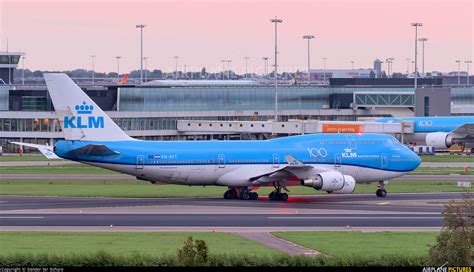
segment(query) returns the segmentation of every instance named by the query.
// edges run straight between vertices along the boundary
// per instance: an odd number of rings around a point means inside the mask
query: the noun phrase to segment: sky
[[[317,37],[311,41],[311,68],[322,68],[325,56],[327,69],[350,69],[352,60],[355,68],[371,68],[374,59],[394,58],[392,70],[402,72],[407,70],[407,58],[414,59],[415,31],[410,24],[414,22],[424,23],[418,32],[420,37],[429,38],[425,45],[425,70],[449,72],[457,69],[456,60],[473,60],[473,50],[474,0],[238,0],[191,0],[121,1],[99,0],[94,1],[0,0],[0,51],[6,51],[8,42],[9,51],[21,51],[26,53],[25,68],[33,70],[53,70],[92,69],[91,55],[95,55],[95,70],[99,72],[117,72],[117,56],[121,56],[120,65],[121,72],[140,68],[140,31],[134,26],[144,23],[144,56],[148,57],[148,69],[160,69],[166,72],[175,71],[175,56],[178,56],[178,70],[197,71],[204,67],[211,72],[222,71],[221,59],[231,60],[230,68],[239,73],[245,72],[245,57],[249,57],[247,70],[261,74],[263,70],[263,57],[270,57],[270,63],[274,62],[274,25],[269,21],[276,16],[284,21],[278,25],[278,70],[291,71],[307,69],[307,41],[301,37],[309,33]],[[419,60],[421,72],[421,44],[419,44]],[[466,69],[464,62],[461,70]]]

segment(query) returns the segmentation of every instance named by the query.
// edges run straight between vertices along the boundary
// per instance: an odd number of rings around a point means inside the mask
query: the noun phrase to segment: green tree
[[[189,236],[184,244],[183,249],[178,249],[177,253],[177,257],[178,265],[183,266],[203,266],[208,264],[208,247],[205,241],[199,240],[193,241],[192,236]]]
[[[445,211],[443,212],[444,222],[443,228],[436,240],[437,243],[430,248],[428,259],[428,265],[433,266],[440,266],[446,263],[451,266],[469,266],[473,265],[473,251],[472,251],[474,240],[473,224],[474,222],[474,201],[467,192],[464,196],[462,203],[450,202],[446,207]]]

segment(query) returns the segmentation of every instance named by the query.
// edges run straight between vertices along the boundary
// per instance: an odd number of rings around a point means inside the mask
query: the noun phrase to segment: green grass
[[[74,163],[74,164],[55,165],[45,166],[47,165],[39,166],[20,166],[0,167],[0,174],[120,174],[117,172],[105,169],[84,164],[78,164]]]
[[[332,256],[340,257],[358,255],[358,256],[375,257],[383,255],[418,256],[426,256],[428,252],[429,246],[435,243],[435,239],[438,234],[437,232],[337,232],[277,232],[272,234],[276,236],[293,242],[300,245],[317,250],[325,254]]]
[[[422,155],[420,156],[423,162],[471,162],[474,160],[474,156],[456,155]]]
[[[217,197],[221,197],[227,188],[222,186],[205,186],[163,185],[153,185],[144,181],[119,181],[97,180],[59,180],[55,181],[43,180],[0,180],[0,195],[28,195],[57,196],[110,197]],[[464,189],[458,188],[456,182],[430,181],[397,181],[389,183],[386,187],[389,193],[414,192],[463,192]],[[289,187],[290,195],[303,195],[326,194],[326,192],[317,191],[308,187],[297,186],[293,187]],[[358,184],[355,193],[366,193],[373,194],[378,186],[375,183],[371,184]],[[266,196],[274,189],[271,187],[262,187],[257,191],[260,196]]]
[[[2,155],[4,156],[0,156],[0,161],[45,161],[49,160],[45,157],[41,155],[30,155],[18,156],[14,156],[8,155],[10,156]],[[55,159],[51,161],[56,161],[61,160],[63,159]]]
[[[209,248],[209,252],[215,254],[219,253],[238,254],[246,253],[255,255],[274,254],[279,252],[252,241],[227,233],[178,233],[158,232],[158,233],[90,232],[0,232],[0,255],[21,253],[24,254],[32,253],[30,254],[46,253],[50,254],[89,253],[101,250],[115,254],[128,254],[137,253],[157,256],[165,254],[175,255],[177,249],[182,247],[188,236],[192,235],[194,239],[201,239],[207,241]]]
[[[447,175],[454,174],[469,175],[473,175],[474,173],[474,169],[469,167],[467,172],[464,172],[464,168],[462,167],[420,167],[415,170],[411,172],[408,173],[408,175]]]

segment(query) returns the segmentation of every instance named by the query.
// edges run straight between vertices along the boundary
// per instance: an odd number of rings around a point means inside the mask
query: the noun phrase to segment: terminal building
[[[115,122],[131,136],[139,139],[162,140],[177,140],[263,139],[272,136],[273,132],[267,129],[254,130],[250,129],[242,130],[238,128],[255,123],[261,126],[274,118],[274,102],[275,90],[273,86],[262,84],[250,85],[246,84],[218,85],[169,84],[149,86],[121,85],[79,85]],[[451,87],[425,86],[415,91],[413,86],[369,86],[365,85],[337,86],[301,85],[278,86],[278,113],[280,124],[291,124],[293,120],[326,121],[349,121],[366,120],[377,117],[398,116],[415,116],[416,107],[427,107],[423,103],[417,106],[417,92],[430,97],[432,108],[427,111],[422,111],[417,115],[474,115],[474,86],[455,86]],[[0,85],[0,143],[5,153],[16,153],[18,148],[8,141],[18,141],[43,144],[53,144],[63,136],[45,85],[24,85],[15,83]],[[278,135],[292,135],[294,131],[280,131]],[[206,121],[206,129],[199,129],[200,121]],[[220,129],[225,125],[233,128],[226,130]],[[436,102],[438,94],[442,102]],[[0,73],[5,73],[0,65]],[[419,92],[427,89],[431,92]]]

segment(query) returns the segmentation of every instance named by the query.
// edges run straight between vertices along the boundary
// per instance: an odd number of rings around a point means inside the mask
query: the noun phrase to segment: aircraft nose
[[[410,150],[407,150],[408,161],[409,166],[408,164],[409,171],[412,171],[416,169],[421,163],[421,158],[414,152]]]

